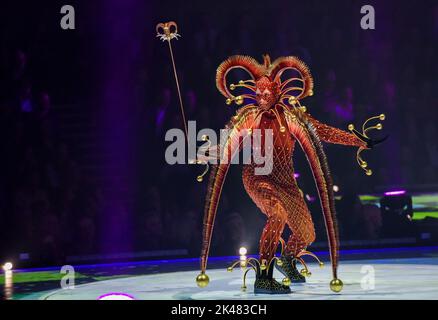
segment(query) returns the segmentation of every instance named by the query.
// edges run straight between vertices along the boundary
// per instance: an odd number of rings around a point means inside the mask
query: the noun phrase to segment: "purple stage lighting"
[[[385,196],[389,196],[402,195],[406,194],[406,190],[398,190],[394,191],[389,191],[384,193]]]
[[[128,294],[116,292],[112,293],[105,294],[99,297],[98,300],[134,300],[136,299],[132,296]]]

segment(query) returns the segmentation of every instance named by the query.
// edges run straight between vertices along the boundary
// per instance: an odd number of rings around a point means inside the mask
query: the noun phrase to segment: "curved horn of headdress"
[[[304,82],[304,86],[303,91],[296,99],[301,99],[313,95],[313,84],[314,86],[313,78],[311,74],[309,69],[305,63],[296,57],[292,56],[288,56],[286,57],[282,57],[277,59],[272,63],[271,70],[270,74],[271,80],[279,80],[283,72],[287,70],[295,70],[299,72]]]
[[[233,96],[228,89],[226,79],[228,72],[235,68],[239,68],[244,70],[249,73],[252,79],[255,80],[264,75],[266,72],[265,68],[261,65],[254,59],[248,56],[240,55],[236,55],[229,58],[220,64],[217,70],[216,77],[216,85],[221,94],[228,98]]]

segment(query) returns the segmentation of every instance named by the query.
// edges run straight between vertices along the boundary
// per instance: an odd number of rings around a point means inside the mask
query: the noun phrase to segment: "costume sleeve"
[[[348,132],[322,123],[312,117],[308,114],[308,118],[314,127],[320,139],[323,141],[330,143],[367,148],[366,142],[363,141],[357,137],[353,134]]]

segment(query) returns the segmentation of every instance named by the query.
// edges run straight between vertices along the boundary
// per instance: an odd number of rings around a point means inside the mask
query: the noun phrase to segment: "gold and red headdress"
[[[261,64],[251,57],[242,55],[235,55],[222,62],[218,68],[216,75],[216,84],[219,91],[227,98],[226,103],[230,105],[233,101],[239,105],[243,103],[243,99],[247,98],[255,100],[256,84],[266,82],[266,86],[271,85],[276,87],[272,89],[278,90],[279,102],[286,100],[290,103],[304,98],[313,95],[313,79],[309,69],[305,63],[296,57],[293,56],[281,57],[271,63],[269,55],[264,55],[264,63]],[[241,80],[236,84],[227,85],[227,74],[234,69],[242,69],[248,73],[251,79],[246,80]],[[234,90],[238,87],[248,88],[252,93],[240,95],[234,95],[230,92]],[[286,78],[283,82],[282,77],[286,70],[291,70],[296,72],[297,76]]]

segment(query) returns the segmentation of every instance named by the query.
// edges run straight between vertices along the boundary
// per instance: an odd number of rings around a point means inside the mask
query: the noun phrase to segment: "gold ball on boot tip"
[[[209,278],[205,273],[201,273],[197,276],[196,280],[197,286],[201,288],[206,287],[209,283]]]
[[[290,286],[291,285],[291,281],[290,278],[286,277],[282,280],[282,284],[286,286]]]
[[[330,288],[332,291],[337,293],[341,291],[343,287],[343,282],[339,279],[333,279],[330,283]]]
[[[306,277],[310,277],[312,274],[309,270],[303,269],[300,270],[301,275],[305,276]]]

